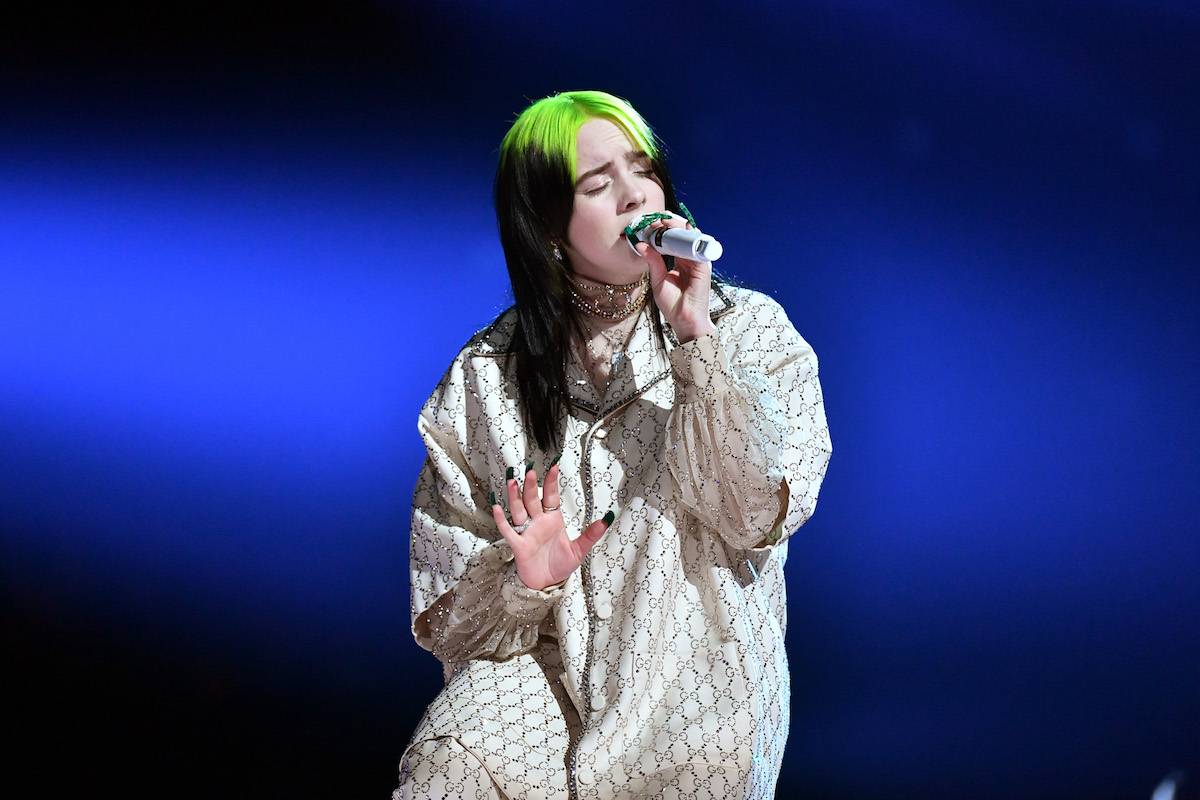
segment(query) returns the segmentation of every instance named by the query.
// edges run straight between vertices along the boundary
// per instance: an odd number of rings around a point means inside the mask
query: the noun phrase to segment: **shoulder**
[[[815,361],[816,355],[808,341],[799,332],[780,303],[768,293],[745,287],[721,283],[720,289],[733,304],[724,320],[716,320],[721,337],[734,353],[734,358],[760,358],[771,360],[782,356],[786,359],[802,355]],[[718,287],[714,283],[714,295]]]
[[[423,405],[421,415],[427,417],[459,417],[465,412],[466,396],[476,384],[494,384],[506,366],[504,356],[508,356],[517,318],[515,306],[511,306],[498,314],[489,324],[478,330],[460,347]]]
[[[490,323],[473,334],[460,350],[459,358],[489,357],[504,356],[510,353],[517,325],[518,317],[516,306],[513,305],[501,312]]]
[[[782,305],[767,293],[746,287],[713,281],[713,296],[710,302],[710,313],[715,321],[723,317],[727,317],[727,325],[734,328],[750,325],[779,324],[791,324]]]
[[[516,307],[514,304],[503,310],[489,323],[472,334],[458,350],[451,363],[448,371],[471,369],[473,360],[477,358],[488,358],[493,361],[498,357],[510,355],[518,318]]]

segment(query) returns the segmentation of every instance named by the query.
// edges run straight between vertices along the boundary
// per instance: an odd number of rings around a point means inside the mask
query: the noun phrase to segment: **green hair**
[[[524,153],[533,150],[539,152],[550,161],[564,165],[571,184],[577,180],[577,135],[583,124],[591,118],[607,118],[619,126],[635,145],[647,153],[651,159],[658,160],[662,148],[653,130],[628,101],[603,91],[584,90],[563,92],[535,101],[521,113],[503,139],[500,148],[501,169],[514,151]]]

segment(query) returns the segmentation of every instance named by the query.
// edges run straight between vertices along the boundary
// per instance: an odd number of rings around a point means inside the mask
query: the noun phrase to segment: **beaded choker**
[[[609,320],[622,320],[638,312],[645,304],[648,297],[649,281],[648,271],[638,280],[631,283],[620,285],[609,284],[588,279],[576,274],[572,275],[568,284],[569,299],[573,307],[587,314]]]

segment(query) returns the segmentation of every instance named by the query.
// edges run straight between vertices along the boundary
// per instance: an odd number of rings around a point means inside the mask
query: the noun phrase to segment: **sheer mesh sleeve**
[[[715,530],[733,547],[744,549],[770,548],[785,540],[812,516],[832,451],[819,380],[817,355],[791,324],[781,306],[764,296],[762,301],[746,307],[742,318],[721,323],[717,330],[673,348],[670,357],[677,383],[678,401],[668,424],[665,456],[681,503],[705,525]],[[780,491],[786,491],[786,510],[781,507]],[[782,523],[774,525],[783,510]]]

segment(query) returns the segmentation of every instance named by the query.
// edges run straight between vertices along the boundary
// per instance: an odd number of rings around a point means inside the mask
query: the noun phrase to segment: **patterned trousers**
[[[566,756],[570,741],[579,735],[579,716],[560,679],[563,669],[557,641],[544,635],[533,651],[501,662],[477,660],[461,664],[429,707],[414,733],[405,755],[401,760],[399,786],[393,794],[393,800],[412,798],[462,798],[477,800],[567,800]]]
[[[401,764],[399,786],[393,794],[393,800],[435,800],[457,798],[468,800],[509,800],[498,787],[480,761],[452,737],[423,740],[413,747]]]

